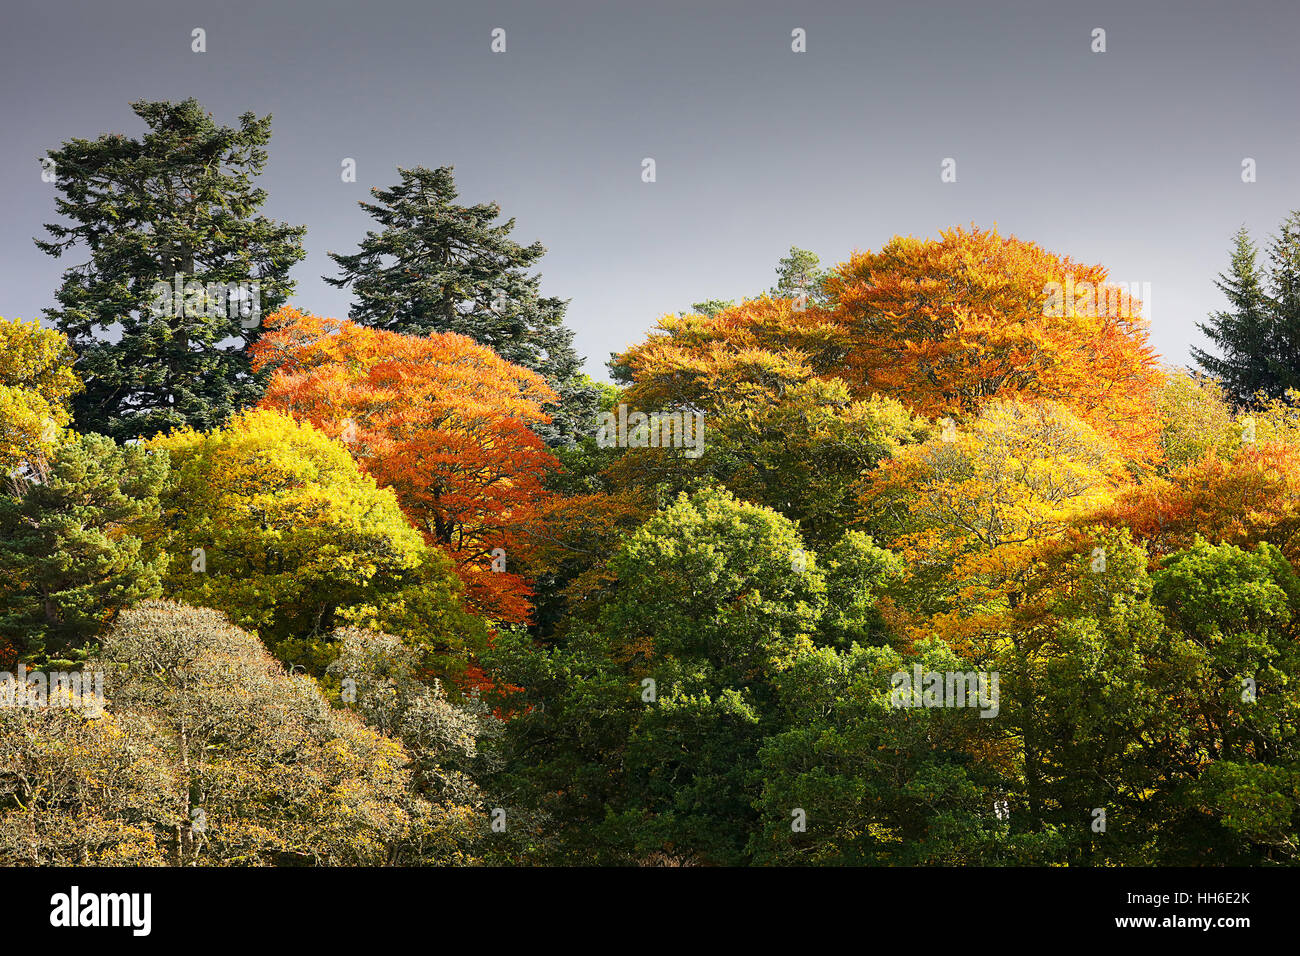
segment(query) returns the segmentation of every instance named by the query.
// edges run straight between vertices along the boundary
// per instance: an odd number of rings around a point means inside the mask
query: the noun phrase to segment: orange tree
[[[1282,442],[1243,445],[1230,459],[1212,453],[1168,475],[1134,487],[1096,515],[1095,520],[1130,528],[1135,535],[1147,541],[1154,556],[1166,555],[1192,546],[1198,535],[1212,542],[1249,548],[1264,542],[1277,547],[1293,564],[1300,563],[1300,445]]]
[[[254,369],[273,372],[261,407],[284,411],[345,442],[366,472],[395,491],[404,512],[430,541],[451,555],[476,607],[501,621],[522,622],[529,618],[531,589],[524,578],[510,569],[527,560],[527,530],[544,496],[543,479],[558,464],[530,427],[548,421],[541,406],[558,399],[540,375],[504,360],[491,350],[459,334],[404,335],[308,314],[286,306],[266,321],[268,330],[253,349]]]
[[[1155,457],[1159,427],[1153,404],[1161,378],[1137,301],[1107,281],[1107,271],[1100,265],[1081,265],[1026,241],[984,230],[955,228],[932,240],[896,237],[877,252],[856,253],[827,277],[827,291],[836,304],[832,319],[847,338],[845,377],[857,392],[894,396],[925,417],[966,416],[990,398],[1018,396],[1056,401],[1115,442],[1123,456],[1142,461]]]

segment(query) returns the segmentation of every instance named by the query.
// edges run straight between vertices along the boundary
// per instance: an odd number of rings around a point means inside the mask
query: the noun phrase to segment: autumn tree
[[[303,257],[304,227],[274,221],[259,213],[267,194],[253,183],[266,164],[271,118],[242,113],[236,127],[220,126],[193,98],[180,102],[134,102],[131,108],[149,129],[141,139],[110,133],[93,140],[73,139],[47,154],[60,194],[55,207],[71,224],[47,224],[51,238],[36,245],[55,258],[83,244],[90,260],[67,270],[56,296],[59,305],[45,312],[69,338],[86,388],[74,402],[76,426],[122,439],[150,436],[181,425],[210,428],[259,397],[260,385],[251,374],[245,347],[256,336],[261,315],[276,309],[292,291],[289,269]],[[172,290],[160,299],[158,288]]]
[[[970,416],[989,398],[1018,396],[1059,402],[1116,443],[1117,452],[1141,460],[1153,455],[1157,425],[1151,404],[1160,379],[1137,298],[1107,282],[1107,271],[1100,265],[1081,265],[1026,241],[989,231],[955,229],[943,232],[937,241],[895,237],[878,252],[858,253],[834,270],[825,285],[835,305],[833,320],[848,338],[844,375],[856,393],[895,396],[917,413],[930,418]]]
[[[528,618],[530,587],[512,568],[526,559],[528,525],[544,492],[543,479],[557,464],[530,426],[547,420],[542,408],[556,397],[540,375],[506,361],[490,349],[456,333],[405,335],[285,309],[268,320],[269,333],[254,347],[256,369],[273,372],[262,407],[283,412],[343,440],[363,469],[383,486],[393,489],[403,510],[430,542],[451,556],[477,607],[502,620],[522,621]]]
[[[75,358],[64,335],[56,331],[44,329],[36,322],[9,321],[0,317],[0,476],[6,479],[23,466],[39,469],[71,420],[67,402],[82,386],[72,367]],[[21,481],[15,487],[21,491]]]
[[[1228,457],[1241,445],[1242,427],[1235,419],[1232,408],[1222,386],[1215,380],[1182,372],[1171,372],[1161,386],[1156,403],[1161,426],[1159,438],[1162,470],[1174,470],[1199,461],[1207,456]]]
[[[286,672],[251,634],[235,629],[218,612],[165,602],[148,602],[124,613],[89,666],[103,672],[108,706],[99,716],[54,709],[0,708],[0,861],[12,865],[394,865],[471,863],[482,816],[475,803],[449,797],[431,799],[416,793],[402,744],[364,726],[356,715],[331,708],[311,677]]]
[[[339,277],[324,277],[333,286],[352,289],[354,304],[348,315],[355,323],[402,334],[457,333],[486,346],[509,362],[541,374],[558,395],[560,404],[550,422],[535,422],[535,427],[553,444],[564,444],[578,437],[595,407],[596,392],[579,377],[581,360],[572,347],[573,332],[564,325],[565,300],[540,295],[540,276],[528,272],[546,252],[540,241],[523,247],[511,239],[515,219],[498,222],[502,209],[495,203],[460,206],[452,167],[399,169],[400,183],[386,189],[372,188],[375,201],[359,203],[381,228],[369,231],[355,254],[329,253],[340,269]]]
[[[467,650],[483,640],[482,627],[463,609],[460,585],[441,550],[427,547],[418,532],[409,525],[393,493],[361,471],[345,446],[308,424],[270,410],[254,410],[235,417],[227,427],[209,432],[185,430],[154,439],[149,447],[167,451],[173,464],[172,477],[162,495],[163,515],[150,543],[172,556],[166,591],[187,603],[220,610],[238,625],[256,631],[281,658],[320,673],[338,651],[329,633],[347,623],[384,628],[402,635],[436,671],[454,673],[463,665]]]
[[[909,591],[902,612],[926,633],[940,624],[957,651],[963,651],[962,633],[984,627],[986,615],[999,622],[1016,601],[1022,578],[1046,546],[1070,533],[1080,515],[1089,515],[1113,500],[1126,476],[1111,441],[1061,406],[1047,401],[992,400],[968,426],[941,422],[928,442],[907,448],[860,487],[868,525],[909,563]]]
[[[1241,444],[1229,457],[1209,455],[1167,475],[1130,488],[1095,514],[1094,520],[1126,527],[1148,542],[1155,555],[1165,555],[1190,546],[1199,535],[1212,542],[1248,547],[1267,542],[1278,548],[1293,561],[1300,561],[1300,445],[1282,441]]]
[[[689,460],[672,449],[632,449],[610,468],[611,475],[621,486],[661,487],[670,493],[692,489],[707,481],[720,482],[740,497],[768,506],[799,522],[803,534],[816,549],[835,541],[858,512],[853,488],[860,476],[926,432],[926,424],[910,415],[898,401],[882,397],[855,398],[842,380],[829,375],[841,353],[841,335],[822,318],[796,309],[791,301],[764,298],[730,309],[709,320],[700,316],[663,319],[647,341],[628,350],[619,360],[622,371],[633,380],[623,397],[634,408],[678,409],[701,414],[705,433],[701,456]]]

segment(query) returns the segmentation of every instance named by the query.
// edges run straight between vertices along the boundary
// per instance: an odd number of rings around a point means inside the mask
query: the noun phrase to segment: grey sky
[[[518,222],[516,238],[545,244],[543,291],[572,300],[567,317],[592,373],[603,378],[606,355],[640,339],[658,316],[706,298],[740,297],[771,286],[776,260],[794,243],[837,263],[855,249],[877,249],[895,233],[928,236],[955,224],[993,225],[1081,261],[1103,263],[1116,281],[1151,283],[1153,342],[1169,361],[1183,362],[1207,311],[1221,304],[1212,279],[1226,264],[1229,235],[1244,223],[1262,240],[1300,200],[1300,1],[1204,2],[773,2],[769,0],[602,2],[331,2],[5,0],[0,17],[0,200],[0,315],[31,318],[51,303],[62,269],[82,258],[50,259],[30,241],[53,216],[54,186],[40,181],[39,156],[70,137],[143,130],[126,105],[132,100],[197,98],[225,124],[245,110],[275,115],[267,173],[268,215],[309,226],[294,304],[317,313],[345,316],[350,295],[324,285],[328,250],[352,251],[370,222],[356,204],[370,186],[394,183],[396,166],[454,164],[464,203],[496,199]],[[957,183],[939,182],[944,157],[957,159]],[[339,181],[344,157],[357,160],[358,183]],[[791,53],[791,29],[807,30],[807,53]],[[507,30],[507,53],[490,52],[490,31]],[[1258,182],[1241,182],[1242,158],[1257,160]],[[642,157],[656,159],[657,183],[641,182]],[[1107,30],[1107,53],[1089,51],[1095,27]],[[207,53],[190,52],[193,28],[207,31]]]

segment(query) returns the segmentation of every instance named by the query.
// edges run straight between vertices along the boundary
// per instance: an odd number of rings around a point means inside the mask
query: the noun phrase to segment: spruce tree
[[[550,444],[560,444],[590,430],[596,410],[596,394],[579,376],[581,360],[572,347],[573,332],[563,324],[566,300],[540,296],[540,276],[527,272],[546,252],[540,241],[523,247],[510,238],[516,220],[498,221],[502,211],[497,203],[460,206],[451,167],[399,169],[400,182],[388,189],[372,188],[375,202],[359,202],[382,228],[368,231],[356,254],[329,253],[341,270],[340,277],[323,277],[337,288],[351,287],[355,300],[348,317],[359,323],[405,334],[459,333],[491,348],[507,360],[541,374],[561,396],[561,408],[550,410],[555,423],[537,429]]]
[[[1251,404],[1258,392],[1273,394],[1276,390],[1276,383],[1269,366],[1270,333],[1273,317],[1268,295],[1265,290],[1265,273],[1257,264],[1257,249],[1243,226],[1234,236],[1228,272],[1219,274],[1215,285],[1228,298],[1229,309],[1211,313],[1208,323],[1198,323],[1199,327],[1217,347],[1218,355],[1193,347],[1192,354],[1198,364],[1208,373],[1220,380],[1226,393],[1240,406]]]
[[[1291,213],[1281,225],[1279,233],[1269,245],[1269,299],[1272,313],[1271,338],[1266,355],[1271,387],[1269,393],[1271,397],[1281,397],[1287,390],[1300,389],[1300,211]]]
[[[73,139],[48,152],[58,189],[57,210],[73,224],[46,224],[53,240],[35,243],[55,258],[81,243],[89,249],[89,262],[67,269],[48,317],[70,338],[86,388],[73,404],[77,428],[105,433],[119,440],[148,436],[183,425],[209,429],[260,397],[260,384],[251,373],[245,347],[257,336],[260,317],[279,307],[293,290],[288,270],[305,255],[301,244],[305,228],[271,220],[259,213],[267,194],[253,184],[266,163],[271,119],[244,112],[235,128],[217,125],[193,98],[178,103],[138,101],[130,106],[149,128],[141,139],[110,133],[93,140]]]

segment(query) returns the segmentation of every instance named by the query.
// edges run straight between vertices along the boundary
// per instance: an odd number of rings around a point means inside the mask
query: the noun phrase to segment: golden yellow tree
[[[66,401],[83,387],[72,367],[74,356],[65,336],[58,331],[43,329],[37,322],[9,321],[0,316],[0,475],[26,464],[40,465],[71,420]]]

